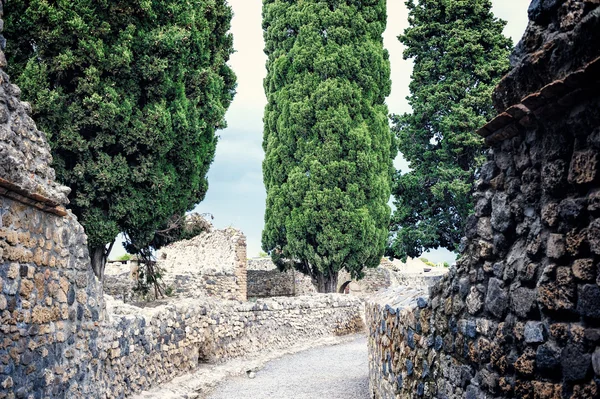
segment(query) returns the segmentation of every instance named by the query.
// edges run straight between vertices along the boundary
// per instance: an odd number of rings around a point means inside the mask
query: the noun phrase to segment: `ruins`
[[[175,286],[177,298],[146,307],[133,306],[104,295],[103,288],[91,270],[85,231],[68,209],[68,188],[56,183],[49,146],[30,116],[32,106],[20,100],[20,92],[2,69],[7,66],[3,51],[0,57],[0,398],[125,398],[199,369],[203,363],[224,361],[288,347],[297,343],[363,331],[365,319],[369,341],[370,387],[373,398],[548,398],[592,399],[600,397],[600,41],[600,2],[596,0],[533,0],[529,9],[530,25],[512,56],[513,69],[500,83],[493,96],[498,116],[478,131],[490,148],[488,162],[479,170],[475,214],[469,218],[460,259],[447,275],[416,280],[402,277],[389,265],[370,271],[359,287],[367,296],[341,295],[314,295],[309,281],[291,272],[282,273],[252,260],[247,263],[245,237],[235,229],[215,230],[163,249],[158,256],[165,267],[167,284]],[[342,274],[339,289],[352,280]]]

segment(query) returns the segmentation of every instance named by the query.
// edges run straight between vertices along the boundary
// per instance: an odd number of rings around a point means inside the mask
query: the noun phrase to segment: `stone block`
[[[495,316],[499,318],[503,317],[508,307],[509,303],[509,298],[506,290],[502,281],[495,278],[490,278],[488,285],[487,294],[485,302],[486,309]]]
[[[569,344],[561,351],[561,364],[564,378],[568,381],[579,381],[585,379],[588,375],[591,364],[591,354],[584,352],[580,346],[573,344]]]
[[[524,334],[525,342],[530,344],[533,343],[541,343],[545,341],[547,335],[545,327],[542,322],[534,321],[528,321],[525,325]]]
[[[569,183],[574,184],[585,184],[593,182],[596,179],[598,170],[598,152],[590,149],[583,151],[578,151],[574,152],[571,160],[568,178]]]
[[[531,313],[536,307],[536,301],[537,293],[535,289],[530,289],[523,287],[519,287],[511,292],[511,309],[520,317],[524,318],[529,317]]]
[[[587,284],[578,287],[578,298],[577,309],[579,313],[587,317],[598,319],[600,318],[600,287],[596,284]]]
[[[557,194],[565,186],[567,178],[566,163],[560,159],[555,161],[544,164],[541,172],[542,188],[546,193],[553,194]]]
[[[565,243],[565,237],[561,234],[550,234],[546,246],[546,254],[549,258],[558,259],[564,256],[566,250]]]
[[[492,201],[492,205],[491,224],[493,228],[500,232],[504,232],[511,227],[513,222],[510,210],[510,205],[508,197],[505,193],[499,192],[494,195]]]
[[[584,281],[593,281],[596,279],[597,269],[594,264],[593,259],[589,258],[585,259],[578,259],[574,261],[572,268],[574,276],[578,279]]]

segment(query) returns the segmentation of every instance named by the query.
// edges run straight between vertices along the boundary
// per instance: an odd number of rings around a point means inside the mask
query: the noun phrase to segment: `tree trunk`
[[[102,281],[103,283],[104,271],[107,260],[107,252],[105,246],[98,246],[89,248],[90,255],[92,268],[94,273],[101,283]]]
[[[338,272],[331,272],[326,275],[317,270],[315,278],[318,292],[321,293],[337,293],[337,288]]]

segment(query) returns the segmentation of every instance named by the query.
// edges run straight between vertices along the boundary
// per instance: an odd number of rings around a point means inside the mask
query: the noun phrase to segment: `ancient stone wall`
[[[355,298],[338,295],[321,295],[312,297],[264,299],[253,302],[218,301],[209,299],[183,299],[155,308],[142,309],[118,302],[109,304],[108,309],[113,319],[105,323],[99,331],[97,362],[93,371],[99,372],[98,385],[81,386],[77,397],[123,397],[158,385],[180,375],[193,371],[203,362],[218,362],[242,356],[281,349],[322,337],[355,333],[365,328],[361,315],[363,308],[362,302]]]
[[[163,281],[165,285],[173,288],[175,294],[186,297],[213,297],[236,300],[246,300],[247,296],[246,249],[246,239],[241,231],[231,228],[221,230],[213,229],[188,240],[183,240],[162,248],[157,254],[158,265],[163,271]]]
[[[494,96],[500,115],[479,131],[491,148],[489,161],[482,167],[477,185],[475,214],[469,219],[461,257],[455,268],[423,297],[414,292],[408,299],[401,290],[372,301],[367,307],[371,388],[374,398],[598,398],[600,394],[600,94],[600,3],[596,1],[549,1],[533,0],[530,9],[531,22],[513,57],[513,70],[499,85]]]
[[[74,216],[64,208],[69,190],[55,182],[49,148],[43,132],[39,131],[29,115],[31,108],[29,104],[19,100],[20,89],[12,84],[4,71],[0,69],[0,397],[65,397],[70,388],[93,380],[89,368],[95,354],[94,347],[98,334],[98,324],[104,312],[100,285],[94,276],[89,263],[86,235]],[[5,54],[0,50],[0,67],[6,67]]]
[[[440,280],[442,275],[446,273],[448,269],[440,268],[427,268],[436,269],[425,273],[422,266],[427,266],[421,262],[413,262],[409,265],[401,262],[393,262],[383,259],[379,268],[367,269],[363,278],[355,281],[348,272],[343,270],[338,273],[338,283],[337,292],[342,293],[350,293],[354,295],[369,295],[383,289],[404,285],[416,287],[428,287]],[[317,292],[310,277],[295,271],[280,272],[269,258],[248,259],[248,297],[255,297],[294,296],[315,294]]]
[[[113,298],[127,302],[133,301],[139,297],[134,290],[136,288],[138,279],[139,265],[137,260],[133,261],[111,261],[107,262],[104,272],[103,291],[107,294],[113,297]]]
[[[247,280],[248,297],[259,297],[257,298],[284,296],[298,296],[316,294],[317,290],[308,276],[294,270],[283,272],[279,271],[269,257],[259,259],[248,259]]]

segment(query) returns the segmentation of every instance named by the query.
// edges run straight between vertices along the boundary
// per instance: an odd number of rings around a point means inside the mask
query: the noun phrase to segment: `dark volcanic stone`
[[[578,312],[585,316],[595,318],[600,318],[600,287],[597,285],[593,285],[589,284],[587,285],[579,286],[578,292],[579,294],[579,298],[577,308]]]
[[[579,346],[574,344],[569,344],[561,351],[561,361],[564,378],[568,381],[576,381],[585,379],[591,366],[591,354],[583,352]]]
[[[535,290],[522,287],[520,287],[511,292],[511,309],[520,317],[527,318],[531,312],[534,308],[537,302],[535,301],[537,294]]]
[[[546,343],[546,344],[539,346],[536,353],[536,365],[540,370],[547,371],[551,371],[555,370],[560,367],[561,355],[561,350],[555,345],[551,343]]]
[[[499,318],[502,318],[508,306],[509,297],[506,291],[503,287],[503,285],[501,281],[495,278],[491,278],[489,281],[486,299],[486,309],[495,316]]]
[[[492,208],[491,223],[493,228],[501,232],[505,232],[512,224],[510,206],[507,195],[500,192],[493,196],[492,202]]]

